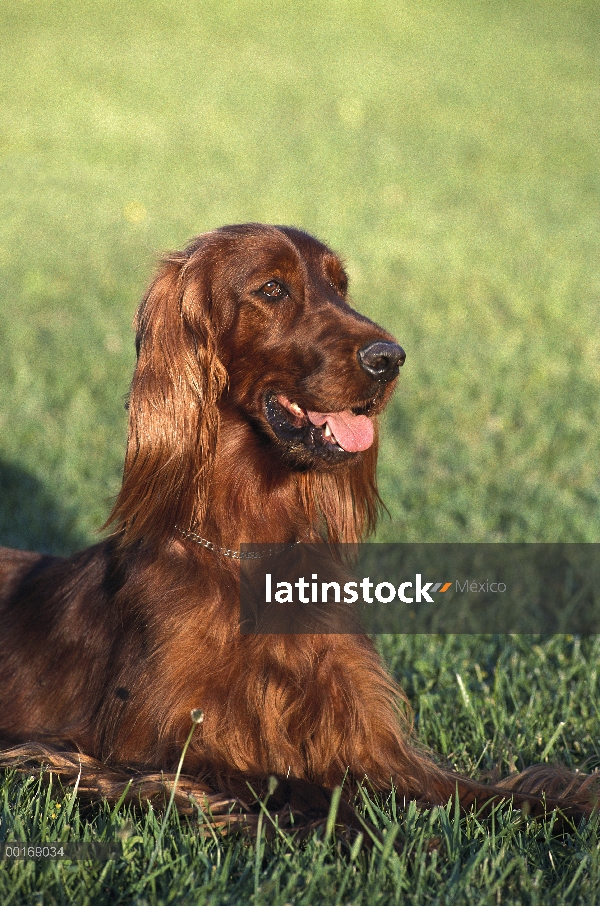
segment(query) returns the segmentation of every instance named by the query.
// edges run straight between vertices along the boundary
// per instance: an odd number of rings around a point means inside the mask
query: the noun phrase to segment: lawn
[[[125,397],[134,361],[131,319],[160,253],[220,224],[253,220],[298,225],[329,242],[347,261],[356,307],[392,330],[407,351],[407,362],[383,427],[379,485],[389,511],[376,536],[384,541],[600,541],[600,433],[596,424],[600,383],[600,6],[593,0],[389,0],[286,3],[270,0],[132,0],[125,5],[109,0],[22,0],[1,6],[0,199],[0,543],[65,554],[95,540],[119,485],[126,431]],[[374,817],[407,847],[346,854],[318,836],[302,847],[206,839],[173,818],[152,875],[147,870],[161,818],[99,808],[86,813],[55,787],[39,795],[38,780],[4,779],[0,839],[124,839],[124,860],[107,863],[20,863],[0,869],[0,896],[11,903],[115,902],[180,903],[388,903],[596,903],[600,897],[600,851],[592,824],[553,839],[549,828],[513,814],[457,820],[452,809],[394,816],[390,802]],[[410,695],[421,737],[439,754],[472,774],[548,760],[592,768],[600,759],[598,644],[595,638],[381,637],[382,653]]]

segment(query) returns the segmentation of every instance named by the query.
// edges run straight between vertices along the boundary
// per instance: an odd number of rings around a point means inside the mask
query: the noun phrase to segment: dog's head
[[[405,354],[389,333],[355,311],[347,301],[347,277],[340,259],[327,247],[307,234],[292,228],[248,224],[223,228],[196,238],[183,252],[167,255],[136,316],[138,362],[131,387],[129,436],[123,488],[112,515],[139,536],[150,505],[162,507],[165,523],[188,524],[190,503],[198,519],[217,446],[220,421],[236,419],[250,427],[268,455],[288,469],[302,472],[337,470],[376,448],[376,417],[388,400]]]

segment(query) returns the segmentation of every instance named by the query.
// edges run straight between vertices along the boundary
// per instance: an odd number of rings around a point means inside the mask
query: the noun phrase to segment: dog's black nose
[[[406,355],[403,349],[397,344],[389,342],[377,341],[364,347],[358,351],[358,357],[362,368],[375,379],[384,382],[389,382],[397,376],[399,369],[404,363]]]

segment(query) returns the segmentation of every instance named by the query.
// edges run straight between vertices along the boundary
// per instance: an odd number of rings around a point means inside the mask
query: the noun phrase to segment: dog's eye
[[[279,300],[285,298],[288,294],[284,287],[276,281],[269,281],[261,287],[261,293],[271,300]]]

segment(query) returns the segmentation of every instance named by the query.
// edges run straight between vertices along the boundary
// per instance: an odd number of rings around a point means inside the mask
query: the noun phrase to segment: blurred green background
[[[407,363],[385,422],[380,474],[382,495],[390,511],[377,536],[383,540],[600,541],[600,436],[597,425],[600,355],[599,307],[600,285],[600,5],[594,0],[491,2],[484,0],[357,0],[291,3],[244,0],[49,1],[13,0],[1,4],[0,115],[0,543],[64,552],[93,540],[119,484],[127,426],[123,403],[134,361],[130,321],[159,254],[216,225],[251,220],[295,224],[321,237],[345,256],[358,309],[389,327],[407,350]]]
[[[597,416],[600,385],[600,4],[595,0],[261,0],[0,0],[0,543],[64,553],[94,541],[119,486],[126,436],[125,399],[134,362],[131,320],[160,253],[220,224],[254,220],[298,225],[330,243],[346,259],[357,308],[391,329],[409,354],[384,424],[379,485],[389,510],[377,538],[390,541],[600,541],[600,435]],[[598,763],[598,641],[581,639],[384,636],[379,648],[415,707],[420,739],[469,774],[551,760],[590,768]],[[424,884],[431,902],[594,902],[598,899],[597,839],[538,836],[508,814],[509,832],[494,823],[489,838],[453,825],[451,853],[414,858],[415,838],[429,855],[432,823],[423,838],[406,825],[408,865],[392,877],[385,899],[379,870],[359,873],[348,889],[351,902],[418,901]],[[140,856],[107,875],[103,864],[60,867],[39,879],[27,862],[0,878],[13,902],[65,901],[64,885],[89,902],[90,878],[128,903],[145,890],[148,858],[156,828],[152,812],[136,826],[145,843]],[[173,867],[161,876],[166,900],[191,886],[190,901],[250,902],[254,856],[234,849],[233,863],[210,850],[200,883],[184,864],[200,865],[194,830],[187,844],[171,833]],[[7,798],[2,819],[16,839],[31,839],[32,807],[21,805]],[[340,902],[338,862],[332,860],[330,888],[302,902]],[[294,891],[308,873],[301,852],[284,867]],[[283,881],[279,898],[268,885],[252,902],[292,902]],[[84,825],[115,834],[119,816],[107,824]],[[263,870],[280,882],[276,857]],[[59,839],[51,827],[42,839]]]

